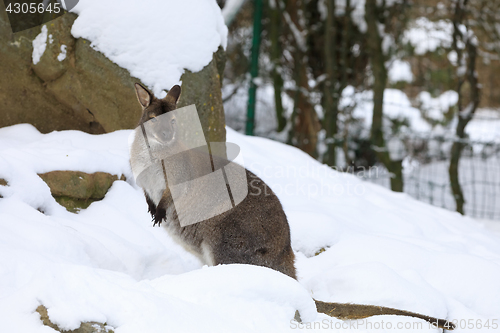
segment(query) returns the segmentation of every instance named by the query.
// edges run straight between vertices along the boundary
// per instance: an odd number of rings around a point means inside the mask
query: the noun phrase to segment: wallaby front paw
[[[153,226],[156,226],[158,223],[158,226],[161,226],[161,222],[166,218],[166,210],[161,208],[157,208],[156,211],[156,213],[154,217],[154,222]]]

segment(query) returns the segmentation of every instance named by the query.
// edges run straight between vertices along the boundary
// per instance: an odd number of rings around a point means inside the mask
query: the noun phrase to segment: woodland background
[[[249,76],[256,1],[225,1],[225,6],[242,5],[241,9],[228,25],[230,30],[223,92],[227,125],[244,133],[247,126],[248,89],[252,82],[257,86],[256,135],[272,138],[295,146],[322,162],[339,170],[349,171],[398,191],[404,191],[424,201],[478,217],[500,218],[499,212],[495,210],[500,191],[498,159],[500,127],[500,75],[500,2],[480,0],[419,1],[309,0],[263,0],[258,78]],[[376,174],[365,174],[372,167],[380,168]]]

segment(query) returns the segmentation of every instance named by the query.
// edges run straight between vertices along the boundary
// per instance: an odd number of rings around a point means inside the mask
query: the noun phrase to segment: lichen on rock
[[[69,211],[75,213],[82,209],[86,209],[91,203],[103,199],[113,182],[117,180],[125,180],[125,176],[112,175],[108,173],[100,172],[89,174],[84,172],[76,171],[58,170],[38,175],[49,185],[52,195],[58,203],[65,207]]]

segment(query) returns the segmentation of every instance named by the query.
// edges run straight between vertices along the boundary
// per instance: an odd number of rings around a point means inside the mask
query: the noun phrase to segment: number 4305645
[[[28,3],[10,3],[5,10],[9,13],[13,13],[17,14],[22,13],[26,14],[27,13],[42,13],[46,12],[53,13],[60,13],[61,9],[60,4],[56,2],[55,4],[49,3],[46,8],[42,3]]]

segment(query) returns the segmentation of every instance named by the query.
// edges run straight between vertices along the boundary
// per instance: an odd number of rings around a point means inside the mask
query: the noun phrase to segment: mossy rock
[[[106,133],[121,129],[131,129],[136,127],[142,111],[135,95],[134,83],[141,81],[131,76],[129,71],[122,68],[94,49],[89,41],[81,38],[74,38],[70,33],[77,14],[68,13],[46,24],[50,38],[46,45],[46,49],[37,64],[32,64],[33,39],[42,31],[40,26],[13,34],[10,27],[4,3],[0,1],[0,58],[2,62],[0,69],[0,127],[29,122],[44,134],[56,130],[79,130],[94,134]],[[224,51],[221,47],[214,55],[212,62],[199,72],[195,73],[188,71],[181,78],[183,92],[179,106],[196,104],[205,133],[207,141],[225,141],[224,114],[221,91],[221,79],[225,61]],[[63,44],[66,49],[66,58],[59,58]]]
[[[80,210],[88,208],[90,204],[99,200],[93,199],[82,199],[74,198],[66,196],[54,196],[55,200],[62,206],[64,207],[70,212],[74,213],[78,213]]]
[[[65,207],[69,211],[75,213],[82,209],[85,209],[93,202],[103,199],[113,182],[117,180],[125,180],[123,174],[121,177],[102,172],[98,172],[90,174],[79,171],[58,170],[38,175],[49,185],[52,195],[58,203]]]
[[[221,78],[225,63],[225,54],[223,49],[219,47],[219,50],[215,53],[212,61],[200,71],[195,73],[188,70],[181,76],[182,84],[182,91],[177,108],[180,108],[195,103],[205,137],[208,142],[226,142],[225,117],[221,89]]]
[[[44,134],[56,130],[79,130],[94,134],[99,134],[117,130],[135,128],[141,113],[141,109],[136,100],[133,84],[140,81],[132,76],[128,71],[120,67],[92,48],[90,42],[80,38],[76,40],[71,34],[71,29],[77,15],[69,13],[47,23],[48,37],[45,50],[38,63],[32,64],[33,39],[41,32],[41,26],[12,34],[4,4],[0,1],[0,56],[2,63],[0,70],[0,127],[29,122]],[[62,45],[66,50],[66,58],[60,57]]]
[[[92,322],[87,322],[81,323],[80,327],[74,330],[62,330],[56,325],[50,321],[46,307],[42,305],[37,307],[36,312],[40,313],[40,318],[44,326],[48,326],[57,331],[63,333],[114,333],[113,329],[104,323]]]

